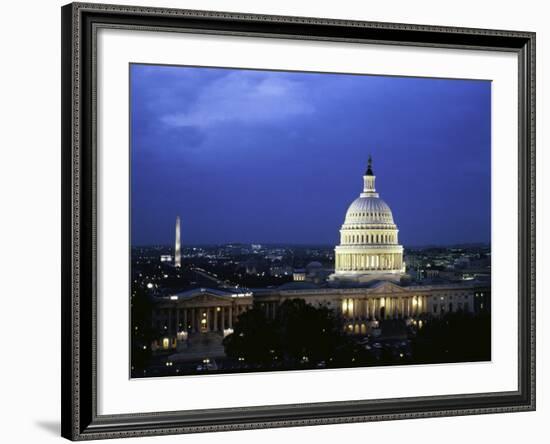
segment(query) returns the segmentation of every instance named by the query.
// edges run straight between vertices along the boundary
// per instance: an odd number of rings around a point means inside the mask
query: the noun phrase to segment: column
[[[184,331],[188,331],[188,323],[187,308],[183,309],[183,319]]]
[[[395,306],[396,304],[395,311],[395,315],[396,319],[399,319],[400,315],[400,306],[401,300],[398,296],[395,300]]]
[[[225,331],[225,307],[222,306],[221,311],[221,325],[222,333],[224,329]]]
[[[375,316],[374,309],[374,299],[369,299],[369,317],[371,317],[371,318]]]
[[[179,330],[180,332],[180,309],[178,308],[176,308],[176,334]]]
[[[232,306],[229,307],[229,312],[228,317],[229,315],[228,322],[229,328],[232,328],[233,326],[232,322],[233,310]]]
[[[216,331],[219,331],[218,324],[218,308],[220,307],[215,307],[214,310],[214,326],[213,324],[214,329],[212,330]]]

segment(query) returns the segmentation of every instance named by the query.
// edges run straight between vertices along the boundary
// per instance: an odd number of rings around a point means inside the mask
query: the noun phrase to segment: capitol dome
[[[393,217],[390,207],[381,199],[377,197],[359,197],[353,201],[347,211],[345,219],[345,224],[394,224]]]
[[[331,280],[348,280],[364,282],[374,279],[389,280],[399,280],[404,273],[405,267],[403,261],[403,248],[398,242],[398,229],[394,221],[392,211],[386,202],[381,199],[375,188],[375,178],[372,168],[372,159],[369,158],[368,167],[363,177],[364,183],[363,192],[352,202],[347,211],[340,232],[340,244],[335,249],[335,273],[331,276]]]

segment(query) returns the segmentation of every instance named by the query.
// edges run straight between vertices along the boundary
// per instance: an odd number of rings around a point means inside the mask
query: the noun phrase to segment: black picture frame
[[[276,16],[79,3],[73,3],[62,7],[62,79],[62,433],[65,438],[77,440],[262,428],[522,411],[535,410],[535,33],[313,18]],[[518,149],[519,171],[519,253],[518,391],[458,395],[319,403],[126,414],[102,416],[97,414],[96,349],[96,180],[97,174],[95,124],[96,120],[95,51],[96,31],[99,27],[191,32],[362,43],[369,43],[512,52],[517,55],[519,64],[519,128]]]

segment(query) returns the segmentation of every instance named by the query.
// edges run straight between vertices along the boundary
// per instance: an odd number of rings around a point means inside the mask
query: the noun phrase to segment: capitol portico
[[[363,177],[363,192],[352,202],[347,211],[344,222],[340,231],[340,244],[335,249],[335,273],[329,278],[333,281],[366,282],[373,280],[388,280],[398,282],[405,273],[405,265],[403,261],[403,248],[398,242],[398,231],[390,208],[379,196],[375,188],[375,177],[372,167],[372,158],[369,157],[368,167]]]

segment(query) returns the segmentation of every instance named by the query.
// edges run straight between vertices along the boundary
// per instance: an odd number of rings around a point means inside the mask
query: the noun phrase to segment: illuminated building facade
[[[185,350],[187,340],[198,334],[208,334],[212,337],[217,335],[219,344],[223,337],[231,333],[239,315],[252,307],[253,303],[258,303],[268,317],[274,318],[278,307],[286,300],[299,298],[316,307],[325,306],[337,311],[343,321],[345,330],[351,334],[366,334],[378,327],[379,321],[389,319],[402,319],[411,323],[425,322],[428,318],[437,318],[447,313],[458,312],[478,313],[490,310],[490,285],[477,282],[403,286],[387,281],[372,281],[369,285],[355,288],[322,288],[285,290],[281,289],[261,289],[243,293],[235,293],[219,290],[202,288],[168,296],[158,300],[153,313],[153,328],[159,332],[159,338],[153,344],[153,350],[164,349]]]
[[[233,332],[233,327],[239,315],[252,307],[253,299],[251,292],[230,292],[217,289],[200,288],[174,294],[158,299],[152,314],[152,326],[159,334],[159,338],[153,342],[152,347],[153,351],[171,349],[181,350],[186,348],[189,340],[196,336],[209,335],[216,343],[216,335],[219,343],[223,337]]]

